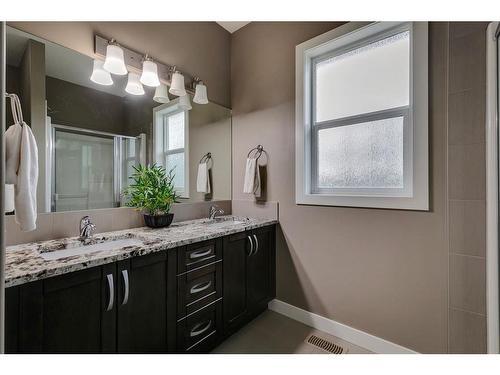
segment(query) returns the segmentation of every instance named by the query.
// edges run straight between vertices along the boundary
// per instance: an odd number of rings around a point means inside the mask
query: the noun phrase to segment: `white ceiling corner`
[[[239,29],[250,23],[251,22],[245,21],[216,21],[218,24],[228,31],[228,32],[233,33]]]

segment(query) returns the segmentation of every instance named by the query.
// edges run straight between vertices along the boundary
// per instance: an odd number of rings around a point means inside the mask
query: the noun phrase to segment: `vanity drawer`
[[[177,329],[177,348],[179,352],[194,353],[200,352],[205,353],[213,349],[218,343],[221,337],[222,325],[222,301],[219,300],[196,313],[178,322]]]
[[[178,274],[190,271],[215,261],[221,259],[222,255],[222,240],[219,238],[188,245],[178,253]]]
[[[216,261],[216,262],[199,268],[178,276],[178,280],[177,284],[178,290],[178,318],[181,318],[201,309],[222,296],[222,261]]]

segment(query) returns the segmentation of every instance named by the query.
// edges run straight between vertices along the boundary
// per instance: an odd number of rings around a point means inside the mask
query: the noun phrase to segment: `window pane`
[[[318,188],[403,188],[403,117],[397,117],[388,119],[318,130]]]
[[[316,88],[315,93],[317,122],[342,118],[355,115],[409,105],[409,83],[410,39],[409,30],[382,40],[361,47],[320,62],[316,66]]]
[[[168,173],[174,167],[173,173],[175,174],[174,181],[174,186],[180,190],[184,190],[184,152],[180,153],[170,154],[166,156],[166,169]]]
[[[184,121],[185,115],[183,111],[179,113],[175,114],[168,117],[168,150],[178,149],[180,148],[184,148]]]

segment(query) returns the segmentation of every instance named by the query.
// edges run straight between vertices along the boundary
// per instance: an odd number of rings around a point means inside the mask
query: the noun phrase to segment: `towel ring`
[[[253,157],[257,160],[259,159],[264,151],[263,147],[262,145],[258,145],[258,146],[250,150],[247,155],[247,158],[249,158],[252,153],[253,151],[254,153]]]
[[[202,157],[199,162],[199,164],[206,163],[210,162],[211,160],[213,165],[213,161],[211,152],[209,152],[202,156]]]

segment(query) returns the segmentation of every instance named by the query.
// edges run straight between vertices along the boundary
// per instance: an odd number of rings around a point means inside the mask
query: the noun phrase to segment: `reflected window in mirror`
[[[169,103],[154,108],[154,148],[155,162],[164,167],[168,171],[173,170],[174,178],[174,185],[178,194],[183,198],[189,198],[189,140],[189,111],[183,108],[179,103],[179,98]]]

